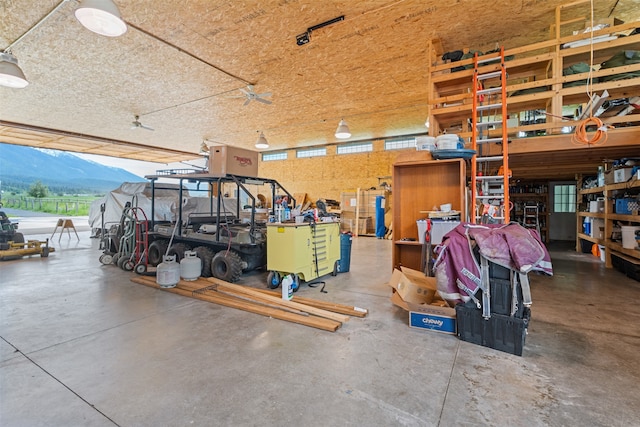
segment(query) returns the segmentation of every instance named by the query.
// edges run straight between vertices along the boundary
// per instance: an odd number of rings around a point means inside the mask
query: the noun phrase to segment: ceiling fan
[[[272,101],[264,99],[263,98],[272,96],[272,92],[259,93],[255,93],[253,85],[248,85],[246,89],[242,88],[238,89],[244,94],[239,96],[236,96],[236,98],[240,98],[244,97],[246,100],[243,105],[245,106],[249,104],[253,100],[269,105],[272,104]]]
[[[139,121],[139,116],[137,115],[134,116],[135,120],[132,123],[131,129],[136,129],[140,128],[152,131],[154,131],[155,130],[151,127],[144,124]]]

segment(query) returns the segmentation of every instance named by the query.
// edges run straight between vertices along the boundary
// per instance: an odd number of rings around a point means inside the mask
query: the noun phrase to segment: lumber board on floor
[[[309,298],[301,297],[294,294],[293,301],[303,304],[330,311],[356,317],[365,317],[368,313],[368,309],[357,307]],[[260,289],[252,288],[261,293],[277,297],[282,294],[278,291],[274,291],[266,289]]]
[[[140,276],[130,279],[135,283],[141,284],[173,293],[246,311],[296,323],[317,328],[323,330],[334,332],[341,326],[341,322],[334,320],[309,314],[305,315],[298,314],[265,305],[244,300],[228,295],[223,294],[211,289],[202,291],[202,282],[193,281],[189,282],[181,280],[175,288],[163,288],[158,285],[153,277]]]
[[[319,316],[334,320],[343,323],[349,321],[349,316],[314,307],[296,302],[264,294],[261,293],[252,288],[233,284],[214,278],[207,278],[206,280],[218,286],[219,288],[229,292],[236,292],[252,296],[263,299],[272,303],[307,312]]]

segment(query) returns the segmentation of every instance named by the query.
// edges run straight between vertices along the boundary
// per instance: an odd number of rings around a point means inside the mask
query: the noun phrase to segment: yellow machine
[[[42,257],[48,257],[49,253],[54,252],[54,248],[48,245],[48,239],[45,241],[29,240],[26,242],[8,242],[8,249],[0,250],[0,261],[17,259],[26,256],[35,255],[39,255]]]
[[[270,288],[277,288],[285,275],[291,274],[293,279],[292,290],[297,290],[301,280],[310,281],[316,278],[330,273],[335,276],[338,272],[340,256],[340,242],[339,223],[335,222],[298,224],[290,223],[273,223],[267,224],[267,256],[268,284]]]

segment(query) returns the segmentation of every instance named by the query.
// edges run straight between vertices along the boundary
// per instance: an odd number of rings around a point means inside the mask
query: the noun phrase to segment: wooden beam
[[[573,151],[588,148],[587,146],[573,143],[571,139],[573,134],[558,134],[558,135],[513,139],[509,150],[511,155],[534,153],[554,152],[566,150],[571,150]],[[609,129],[607,143],[600,147],[605,148],[621,147],[638,148],[640,137],[640,129],[636,127]]]

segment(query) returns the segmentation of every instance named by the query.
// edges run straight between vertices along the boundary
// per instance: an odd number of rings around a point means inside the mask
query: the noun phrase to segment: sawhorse
[[[80,240],[75,227],[71,219],[59,219],[55,228],[51,236],[51,240],[57,231],[60,227],[60,231],[59,242],[63,233],[64,229],[67,229],[68,235],[70,239],[70,229],[73,229],[74,233],[75,233],[78,240]]]

